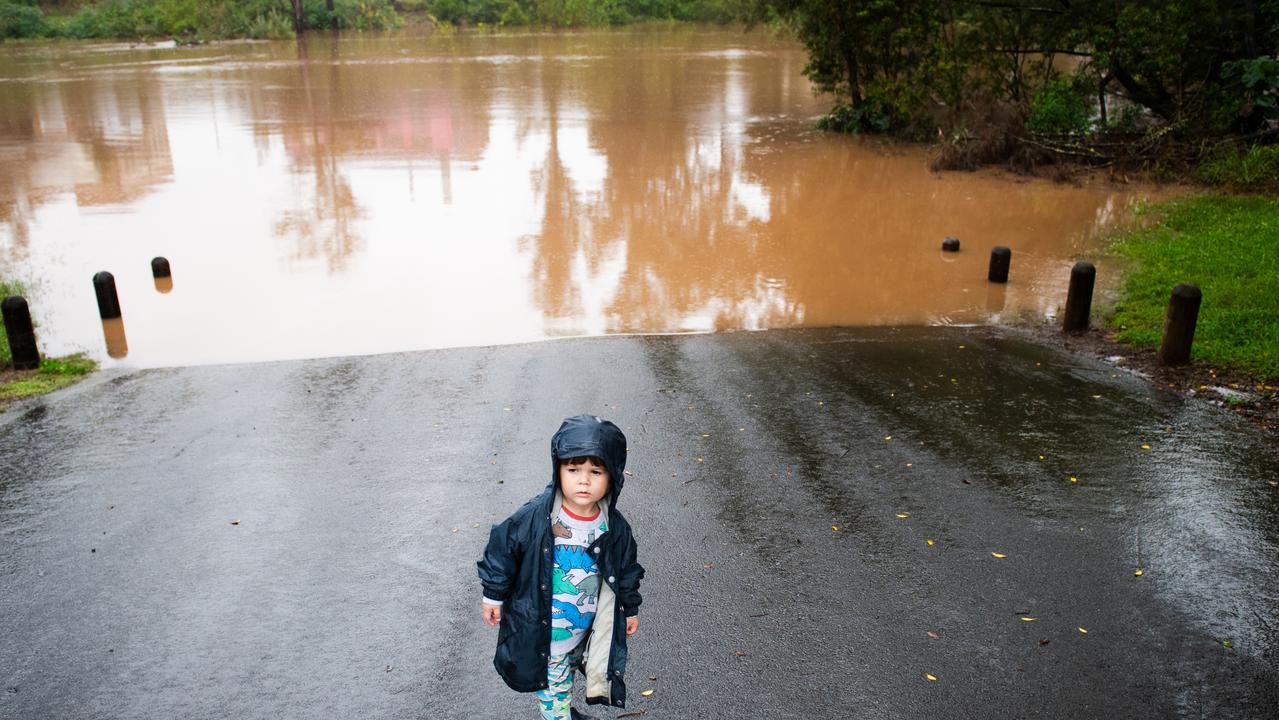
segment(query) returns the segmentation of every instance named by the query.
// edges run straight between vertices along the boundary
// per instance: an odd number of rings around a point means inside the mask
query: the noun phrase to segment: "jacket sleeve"
[[[620,564],[621,570],[618,575],[617,590],[618,602],[621,604],[625,618],[637,615],[642,601],[642,597],[639,591],[640,582],[646,573],[637,560],[637,545],[633,536],[628,533]]]
[[[518,572],[518,558],[520,549],[513,516],[496,525],[491,528],[489,540],[482,557],[477,563],[478,573],[482,585],[484,597],[494,601],[504,601],[509,598],[512,586]]]

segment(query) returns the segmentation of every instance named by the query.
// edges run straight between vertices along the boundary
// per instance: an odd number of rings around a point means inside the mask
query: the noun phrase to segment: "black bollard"
[[[960,249],[960,242],[958,238],[952,236],[948,236],[943,240],[942,247],[943,250],[949,252],[958,252]]]
[[[1159,356],[1163,365],[1179,365],[1189,362],[1194,333],[1202,297],[1202,293],[1198,287],[1188,284],[1180,284],[1172,290]]]
[[[105,270],[94,275],[93,280],[101,319],[112,319],[121,317],[121,311],[113,275]]]
[[[1079,332],[1088,330],[1090,319],[1090,310],[1095,282],[1096,268],[1090,263],[1080,261],[1072,267],[1064,317],[1063,332]]]
[[[171,273],[169,261],[163,257],[156,257],[151,262],[153,277],[157,279],[171,277]]]
[[[4,299],[0,306],[11,353],[14,370],[27,370],[39,368],[40,359],[27,300],[19,296],[11,296]]]
[[[1001,246],[997,246],[992,249],[988,277],[989,282],[1006,283],[1008,279],[1011,257],[1011,250],[1007,247]]]

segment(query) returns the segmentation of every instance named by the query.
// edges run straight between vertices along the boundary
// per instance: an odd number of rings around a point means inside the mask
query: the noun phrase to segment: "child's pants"
[[[535,693],[540,702],[541,716],[544,720],[570,720],[570,705],[572,694],[573,668],[573,653],[560,654],[549,657],[547,671],[548,687]]]

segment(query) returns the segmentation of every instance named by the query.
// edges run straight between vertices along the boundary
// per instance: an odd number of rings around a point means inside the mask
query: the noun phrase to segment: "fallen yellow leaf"
[[[937,677],[931,674],[925,672],[925,676],[927,680],[936,682],[938,679]]]
[[[1045,460],[1047,458],[1042,454],[1038,456],[1041,461]]]
[[[1096,395],[1092,395],[1092,398],[1095,399],[1101,399],[1103,395],[1097,394]]]
[[[1073,475],[1069,477],[1070,481],[1070,482],[1075,483],[1079,482],[1076,476]]]
[[[1144,570],[1140,568],[1139,568],[1135,570],[1134,575],[1139,577],[1144,575]]]
[[[654,694],[654,690],[652,689],[648,689],[641,692],[641,696],[646,697],[652,696]]]
[[[704,462],[703,458],[702,457],[699,457],[695,459],[698,461],[699,463]]]
[[[927,545],[931,546],[935,544],[935,541],[932,539],[927,539],[926,541]]]
[[[991,552],[991,555],[995,558],[999,559],[1003,559],[1007,557],[1006,555],[1001,553],[995,552]]]
[[[909,468],[913,467],[913,463],[906,463],[906,467]]]
[[[909,518],[911,514],[907,513],[898,513],[897,512],[896,517],[901,518]]]
[[[1142,443],[1141,448],[1147,450],[1151,449],[1151,446],[1148,444],[1143,444]]]
[[[892,440],[892,436],[890,435],[888,435],[883,438],[887,441],[891,441]]]
[[[1037,618],[1028,616],[1024,616],[1020,618],[1024,622],[1033,622],[1037,620]]]
[[[1087,634],[1088,630],[1082,627],[1078,627],[1078,631],[1082,634]]]
[[[836,525],[832,525],[831,527],[832,531],[839,532],[840,530],[840,526]]]

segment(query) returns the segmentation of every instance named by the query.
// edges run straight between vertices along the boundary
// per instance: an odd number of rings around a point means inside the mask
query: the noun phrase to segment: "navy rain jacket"
[[[492,530],[482,559],[477,564],[485,598],[504,601],[493,665],[510,688],[528,693],[547,688],[547,668],[551,637],[552,572],[554,564],[554,540],[550,527],[561,506],[558,477],[559,461],[584,456],[602,458],[609,473],[610,489],[600,504],[607,517],[607,530],[588,548],[597,560],[601,582],[596,617],[581,647],[585,648],[582,665],[587,681],[587,703],[625,707],[624,677],[627,655],[625,618],[637,615],[641,601],[639,586],[645,572],[637,560],[637,547],[628,523],[616,507],[623,486],[626,455],[626,438],[617,425],[594,416],[580,415],[566,419],[551,440],[552,477],[545,490]]]

